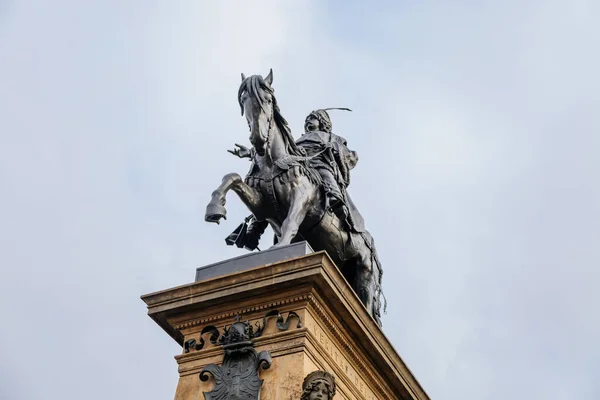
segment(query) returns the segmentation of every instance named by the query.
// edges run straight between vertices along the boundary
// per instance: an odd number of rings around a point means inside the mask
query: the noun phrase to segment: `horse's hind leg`
[[[309,198],[306,192],[301,190],[295,190],[292,195],[289,209],[286,217],[281,226],[281,235],[274,247],[290,244],[297,234],[300,226],[306,216],[308,209]]]
[[[376,311],[377,281],[375,260],[372,256],[370,249],[365,246],[359,254],[356,264],[356,269],[355,280],[353,285],[357,295],[369,313],[381,327],[381,322]]]

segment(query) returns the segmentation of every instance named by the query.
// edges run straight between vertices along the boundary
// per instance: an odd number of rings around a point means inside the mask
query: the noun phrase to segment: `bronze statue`
[[[380,305],[382,269],[376,251],[373,238],[365,228],[363,219],[346,191],[350,181],[349,172],[356,164],[358,159],[356,153],[348,149],[345,139],[333,134],[331,120],[326,110],[315,110],[305,120],[305,134],[295,142],[286,121],[281,114],[272,87],[273,75],[271,70],[266,79],[257,74],[246,78],[242,73],[242,81],[238,93],[238,101],[250,129],[251,150],[237,144],[238,148],[230,152],[240,157],[250,157],[251,163],[250,170],[244,181],[237,172],[225,175],[220,186],[214,192],[206,210],[205,221],[217,223],[226,216],[226,195],[229,190],[235,191],[252,213],[227,242],[253,249],[257,247],[259,238],[269,224],[272,228],[276,238],[275,246],[287,245],[295,241],[306,240],[314,250],[325,250],[340,269],[368,311],[380,326]]]
[[[306,117],[304,127],[306,132],[295,143],[310,157],[309,164],[319,172],[326,197],[326,209],[337,214],[339,218],[347,222],[351,228],[357,231],[364,231],[364,223],[356,208],[352,205],[353,214],[349,215],[348,198],[346,190],[350,182],[350,170],[358,163],[358,156],[356,152],[348,149],[346,140],[332,132],[332,123],[327,111],[331,109],[352,111],[347,108],[327,108],[313,111]],[[251,214],[226,240],[227,244],[250,250],[258,249],[258,242],[268,225],[268,221],[259,221]],[[241,158],[253,158],[256,153],[244,146],[236,143],[236,149],[227,151]]]
[[[331,374],[325,371],[314,371],[305,377],[302,387],[302,394],[300,400],[332,400],[336,393],[336,388],[335,377]]]
[[[306,118],[304,126],[305,132],[295,143],[310,157],[309,164],[318,171],[326,194],[326,208],[330,211],[342,210],[340,217],[344,220],[347,216],[346,196],[345,191],[350,182],[350,170],[358,163],[358,156],[356,152],[348,149],[346,140],[332,132],[332,125],[328,110],[351,110],[347,108],[326,108],[312,111]],[[252,158],[257,154],[244,146],[236,143],[236,149],[227,151],[241,158]]]

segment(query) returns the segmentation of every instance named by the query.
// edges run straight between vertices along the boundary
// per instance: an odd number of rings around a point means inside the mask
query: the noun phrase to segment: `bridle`
[[[265,143],[265,155],[271,162],[273,161],[270,154],[270,145],[272,140],[273,130],[273,124],[274,114],[273,107],[271,107],[271,111],[270,115],[267,115],[267,131]],[[261,135],[261,139],[263,138],[261,134],[259,128],[259,132],[258,135]],[[264,113],[264,108],[261,107],[261,109]],[[250,127],[251,133],[252,131],[252,127]]]

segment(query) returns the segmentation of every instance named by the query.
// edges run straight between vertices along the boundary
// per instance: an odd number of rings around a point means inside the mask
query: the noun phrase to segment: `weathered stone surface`
[[[272,367],[260,372],[260,379],[264,379],[260,399],[265,400],[296,400],[300,398],[302,382],[305,376],[315,370],[327,371],[335,375],[337,391],[334,399],[428,399],[428,397],[373,319],[325,252],[317,252],[268,265],[213,278],[143,296],[150,316],[172,337],[182,346],[182,354],[176,356],[180,377],[175,400],[202,400],[202,392],[212,390],[213,381],[200,382],[199,373],[205,365],[223,362],[224,351],[218,344],[210,343],[210,332],[200,333],[210,325],[221,331],[235,322],[237,315],[257,329],[264,325],[264,330],[252,342],[257,352],[268,350],[273,360]],[[184,343],[192,339],[196,343],[185,352]],[[274,315],[264,319],[269,312]]]

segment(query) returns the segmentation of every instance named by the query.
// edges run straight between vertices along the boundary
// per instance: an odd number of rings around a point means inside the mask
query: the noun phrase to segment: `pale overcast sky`
[[[237,198],[230,196],[228,221],[218,226],[203,222],[203,213],[212,191],[226,172],[247,173],[248,163],[225,152],[236,142],[246,143],[248,134],[236,98],[241,73],[264,75],[273,67],[277,100],[297,137],[307,112],[320,107],[351,107],[355,112],[332,114],[334,128],[360,156],[349,189],[379,247],[389,308],[383,320],[385,333],[433,400],[487,400],[514,399],[591,400],[600,399],[600,319],[598,294],[600,255],[600,4],[593,0],[415,1],[250,1],[20,1],[0,0],[0,227],[0,398],[8,400],[172,399],[178,378],[173,357],[181,348],[148,317],[140,295],[193,281],[195,267],[242,254],[223,240],[248,213]]]

